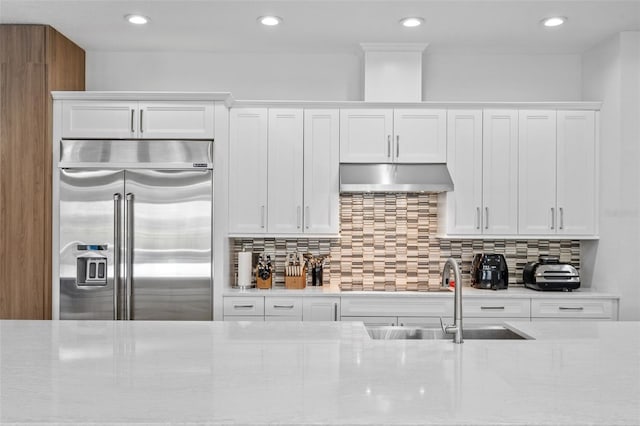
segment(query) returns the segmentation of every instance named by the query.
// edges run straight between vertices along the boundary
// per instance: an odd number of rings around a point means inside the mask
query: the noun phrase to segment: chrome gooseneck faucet
[[[441,317],[440,320],[441,326],[444,333],[454,335],[453,340],[454,343],[463,343],[462,300],[462,294],[461,296],[462,287],[461,276],[459,267],[455,259],[451,258],[448,258],[445,263],[442,273],[442,287],[447,287],[451,269],[453,269],[455,283],[454,304],[454,324],[444,325]]]

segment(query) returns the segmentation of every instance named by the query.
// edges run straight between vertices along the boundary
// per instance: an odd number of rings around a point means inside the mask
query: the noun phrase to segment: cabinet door
[[[342,109],[340,113],[340,162],[364,163],[373,162],[379,163],[392,162],[393,111],[389,109]]]
[[[137,102],[82,101],[70,101],[64,100],[62,104],[62,138],[83,138],[124,139],[137,137]]]
[[[556,228],[556,111],[522,110],[519,114],[519,219],[519,233],[529,235],[555,234]]]
[[[340,297],[305,297],[303,301],[303,321],[340,321]]]
[[[149,139],[214,139],[214,102],[208,102],[143,102],[139,102],[139,137]]]
[[[304,117],[304,232],[311,233],[320,233],[337,234],[339,230],[339,119],[338,110],[305,110]]]
[[[448,139],[447,143],[448,159],[447,165],[451,173],[454,184],[454,191],[447,193],[447,233],[454,235],[481,234],[482,182],[482,112],[478,110],[450,110],[448,114]]]
[[[267,228],[269,233],[299,233],[303,232],[303,120],[303,109],[270,109],[268,125],[268,175],[269,191]]]
[[[483,170],[482,174],[483,196],[482,220],[483,233],[497,235],[516,235],[518,230],[518,112],[514,110],[485,110],[483,116],[483,141],[482,156]]]
[[[557,233],[575,235],[595,235],[596,209],[595,192],[597,187],[596,174],[595,111],[558,111],[557,136],[557,197],[558,219]]]
[[[394,130],[395,138],[392,156],[397,163],[444,163],[447,159],[447,111],[439,109],[395,109],[394,114]]]
[[[229,229],[231,233],[266,233],[267,215],[267,131],[267,108],[232,108],[230,112],[229,195]]]

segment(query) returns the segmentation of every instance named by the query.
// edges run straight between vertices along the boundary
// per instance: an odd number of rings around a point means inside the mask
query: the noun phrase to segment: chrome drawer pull
[[[273,305],[273,308],[278,309],[293,309],[294,307],[294,305]]]
[[[558,310],[573,310],[580,311],[584,310],[584,307],[567,307],[559,306]]]
[[[506,308],[503,306],[481,306],[481,310],[503,310]]]
[[[254,308],[254,305],[233,305],[234,309],[249,309]]]

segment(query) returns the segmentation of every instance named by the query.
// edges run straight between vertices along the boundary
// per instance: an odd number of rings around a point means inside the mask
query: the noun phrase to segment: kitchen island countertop
[[[468,340],[460,346],[448,341],[371,341],[362,323],[248,322],[0,321],[0,423],[121,423],[275,424],[494,425],[640,425],[640,322],[515,322],[508,325],[536,340]]]

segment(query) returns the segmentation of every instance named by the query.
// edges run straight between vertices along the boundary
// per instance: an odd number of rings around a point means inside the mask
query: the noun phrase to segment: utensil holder
[[[306,266],[302,270],[302,274],[298,276],[289,276],[285,275],[285,288],[290,289],[304,289],[306,286],[306,275],[307,271]]]

